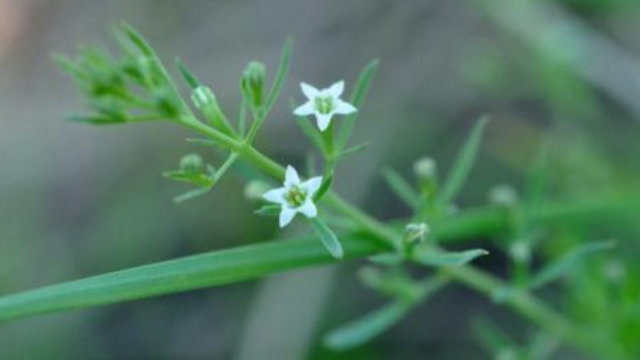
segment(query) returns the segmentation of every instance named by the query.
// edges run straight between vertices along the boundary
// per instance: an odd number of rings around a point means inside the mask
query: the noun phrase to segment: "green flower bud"
[[[194,174],[202,173],[205,169],[205,165],[204,161],[200,155],[196,153],[192,153],[184,156],[180,161],[180,170],[185,173]]]
[[[414,163],[414,172],[417,177],[422,180],[431,180],[436,178],[436,172],[437,168],[435,160],[429,157],[425,157],[418,160]]]
[[[428,225],[425,223],[409,223],[405,228],[404,242],[407,246],[412,247],[419,244],[424,242],[430,230]]]
[[[508,185],[497,185],[491,189],[488,196],[490,203],[501,206],[510,207],[515,206],[518,202],[518,195],[515,189]]]
[[[509,249],[509,253],[514,261],[521,263],[526,263],[530,262],[532,256],[532,252],[531,247],[528,242],[522,240],[514,242],[510,245]]]
[[[257,201],[259,200],[263,200],[262,196],[270,189],[269,185],[261,181],[254,180],[248,183],[244,190],[244,196],[249,200]]]
[[[434,159],[427,157],[419,159],[415,162],[413,167],[414,173],[418,180],[418,184],[422,194],[428,200],[434,200],[437,189],[437,167],[436,163]]]
[[[232,132],[232,130],[227,121],[225,116],[218,103],[215,95],[208,86],[200,85],[193,90],[191,98],[194,105],[210,123],[215,128],[218,130],[228,134]]]
[[[243,73],[241,84],[242,91],[244,96],[253,107],[257,108],[263,105],[263,94],[266,75],[266,69],[265,65],[259,62],[253,61],[248,64]]]

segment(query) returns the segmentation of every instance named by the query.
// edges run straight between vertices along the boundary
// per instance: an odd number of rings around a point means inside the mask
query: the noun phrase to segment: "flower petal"
[[[351,104],[347,102],[340,100],[338,100],[336,106],[334,110],[335,113],[340,114],[347,115],[352,113],[357,112],[357,108]]]
[[[320,91],[314,87],[306,83],[302,82],[301,81],[300,86],[302,91],[306,97],[310,100],[312,100],[319,95]]]
[[[263,198],[269,202],[278,203],[282,204],[286,202],[284,198],[285,192],[286,194],[286,189],[284,188],[278,188],[269,191],[264,194],[263,193]]]
[[[322,131],[324,131],[329,127],[333,113],[328,114],[324,114],[316,113],[316,117],[318,128]]]
[[[296,108],[293,113],[298,116],[307,116],[313,114],[315,111],[314,105],[312,101],[309,101],[304,104]]]
[[[330,95],[331,96],[335,99],[339,98],[342,94],[344,91],[345,84],[342,80],[335,83],[325,90],[326,94]]]
[[[303,214],[308,218],[312,218],[317,216],[318,213],[317,208],[311,199],[312,198],[308,198],[306,202],[299,208],[298,207],[297,211]]]
[[[290,208],[286,206],[283,206],[279,217],[279,224],[280,228],[283,228],[288,225],[292,221],[296,214],[296,210]]]
[[[301,186],[307,191],[308,195],[308,196],[313,197],[315,194],[319,189],[322,183],[323,179],[323,178],[319,176],[320,177],[314,177],[304,182]]]
[[[289,188],[293,186],[299,186],[301,182],[298,174],[296,170],[290,165],[288,165],[286,169],[285,179],[284,184],[285,188]]]

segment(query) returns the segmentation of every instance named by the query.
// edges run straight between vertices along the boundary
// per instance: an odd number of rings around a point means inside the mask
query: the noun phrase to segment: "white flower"
[[[269,191],[263,195],[264,199],[270,202],[281,204],[281,210],[279,218],[279,223],[281,228],[289,224],[293,219],[297,213],[301,213],[307,217],[312,218],[317,216],[317,209],[313,201],[314,196],[321,186],[322,181],[322,177],[314,177],[302,183],[297,172],[292,166],[287,166],[284,187]]]
[[[303,93],[307,97],[308,101],[294,110],[294,114],[298,116],[307,116],[313,114],[315,115],[319,129],[322,131],[326,130],[330,124],[333,115],[338,114],[347,115],[358,111],[353,105],[340,99],[344,89],[344,81],[340,81],[335,83],[328,88],[319,90],[314,87],[303,82],[300,85]]]

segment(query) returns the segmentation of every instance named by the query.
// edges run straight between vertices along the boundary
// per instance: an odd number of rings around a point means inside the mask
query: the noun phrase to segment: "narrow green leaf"
[[[610,240],[612,241],[606,241],[588,244],[577,248],[545,267],[532,279],[530,288],[534,289],[539,288],[552,282],[560,278],[570,271],[577,263],[583,260],[588,256],[594,253],[613,249],[616,245],[616,241]]]
[[[405,301],[398,300],[383,307],[355,321],[333,331],[326,336],[324,340],[325,346],[335,350],[348,350],[362,345],[378,336],[402,320],[405,316],[412,308],[412,304]]]
[[[92,307],[177,293],[254,279],[273,273],[298,268],[331,263],[335,261],[315,238],[305,237],[248,246],[198,255],[130,269],[46,287],[18,294],[0,297],[0,322],[40,314]],[[358,258],[389,250],[385,246],[367,237],[343,236],[346,258]]]
[[[386,168],[382,170],[382,174],[384,178],[389,186],[398,197],[408,206],[412,209],[417,209],[420,205],[420,194],[398,173],[394,170],[390,168]]]
[[[131,26],[124,22],[119,23],[119,29],[121,29],[131,42],[145,55],[153,58],[157,58],[154,50],[138,32]]]
[[[461,189],[467,179],[476,159],[482,140],[485,128],[489,120],[488,116],[484,115],[478,120],[458,155],[450,171],[442,189],[442,191],[439,195],[438,200],[441,205],[445,205],[451,202]]]
[[[391,266],[398,265],[404,262],[404,258],[400,254],[396,253],[387,253],[385,254],[381,254],[370,257],[369,260],[375,264],[380,265],[387,266]]]
[[[479,338],[480,342],[488,352],[495,354],[506,348],[511,348],[515,346],[514,342],[507,334],[497,327],[487,319],[482,317],[473,322],[472,327],[473,333]]]
[[[429,247],[423,246],[417,248],[413,254],[412,260],[422,265],[435,266],[462,266],[472,261],[481,256],[489,255],[488,251],[481,249],[475,249],[458,252],[445,252]]]
[[[319,237],[326,248],[331,254],[334,258],[338,259],[342,259],[344,256],[344,251],[338,239],[331,229],[321,220],[317,217],[309,219],[316,233]]]
[[[176,57],[175,62],[181,76],[185,82],[191,89],[196,89],[199,85],[200,87],[200,82],[193,74],[187,66],[182,62],[180,58]]]
[[[173,202],[176,203],[181,203],[204,195],[211,191],[211,187],[203,187],[195,189],[194,189],[181,195],[174,197]]]
[[[420,285],[407,276],[405,273],[390,271],[381,271],[377,268],[369,266],[360,270],[358,274],[359,279],[367,286],[381,293],[391,297],[408,301],[416,301],[419,297],[421,293]]]
[[[337,150],[345,149],[359,113],[370,88],[380,62],[376,59],[368,63],[359,75],[350,98],[350,101],[359,111],[345,117],[337,141]]]
[[[338,156],[342,157],[355,154],[364,150],[369,146],[369,142],[363,142],[365,143],[351,147],[340,152]]]
[[[291,38],[287,38],[283,47],[281,58],[277,69],[276,74],[268,95],[266,99],[263,116],[267,117],[280,95],[284,81],[287,75],[289,70],[292,51],[293,41]]]
[[[202,146],[220,148],[222,145],[212,140],[208,139],[191,138],[187,138],[186,141],[192,144]]]
[[[66,118],[67,121],[82,123],[96,125],[102,125],[121,124],[126,122],[126,119],[122,117],[112,117],[104,115],[72,115]]]

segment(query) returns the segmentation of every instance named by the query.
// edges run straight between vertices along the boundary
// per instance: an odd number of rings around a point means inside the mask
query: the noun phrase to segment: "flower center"
[[[305,202],[307,198],[307,192],[303,189],[296,186],[292,186],[287,192],[284,197],[287,202],[291,206],[295,208],[302,206]]]
[[[315,107],[318,112],[322,114],[328,114],[333,110],[334,104],[333,98],[329,96],[317,96],[315,99]]]

